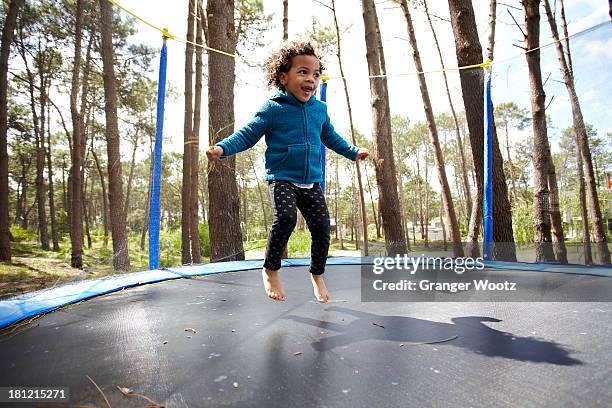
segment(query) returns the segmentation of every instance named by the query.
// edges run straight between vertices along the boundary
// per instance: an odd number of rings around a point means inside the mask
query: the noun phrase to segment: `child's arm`
[[[270,114],[268,104],[266,104],[261,110],[257,112],[254,118],[246,125],[235,133],[212,146],[208,149],[207,154],[209,160],[214,160],[222,156],[225,157],[231,156],[248,149],[254,146],[269,129],[269,120]]]
[[[325,146],[350,160],[364,159],[368,154],[367,149],[359,148],[348,143],[346,140],[336,133],[330,119],[328,115],[322,129],[321,139]]]

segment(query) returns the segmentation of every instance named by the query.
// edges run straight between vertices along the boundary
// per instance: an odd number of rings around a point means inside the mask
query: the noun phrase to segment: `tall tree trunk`
[[[5,17],[5,23],[3,28],[0,52],[0,159],[0,262],[11,262],[9,208],[9,188],[8,184],[9,168],[8,164],[7,121],[8,63],[10,55],[10,49],[13,38],[19,11],[25,0],[11,0],[8,6],[8,10]]]
[[[190,235],[192,262],[197,264],[201,263],[201,257],[199,231],[199,210],[198,206],[199,168],[199,144],[201,120],[202,87],[203,67],[203,47],[201,46],[196,49],[195,90],[195,100],[192,132],[191,155],[191,164],[190,185],[191,189],[190,196]],[[203,23],[205,16],[204,16],[202,0],[198,0],[198,17],[196,27],[196,43],[203,45],[203,34],[204,30]]]
[[[47,86],[46,63],[42,54],[37,67],[40,84],[39,89],[39,108],[40,108],[38,145],[36,158],[37,168],[37,177],[36,181],[37,189],[37,197],[39,220],[39,228],[42,250],[50,250],[47,218],[46,209],[46,187],[44,177],[44,169],[46,161],[46,148],[45,144],[46,122],[46,92]],[[39,45],[39,55],[41,52]]]
[[[567,263],[567,250],[566,250],[563,227],[561,216],[558,190],[556,174],[554,163],[551,155],[548,176],[548,181],[550,192],[550,199],[552,234],[554,245],[554,250],[557,261],[561,263]],[[566,24],[563,0],[561,0],[561,15],[566,38],[567,54],[567,58],[569,62],[571,76],[574,77],[571,68],[571,58],[569,46],[569,39],[567,33],[567,28]]]
[[[579,144],[576,142],[576,163],[579,191],[578,197],[581,216],[582,220],[583,236],[583,241],[584,261],[585,265],[591,265],[593,261],[590,239],[590,233],[587,208],[586,199],[584,174],[582,157]],[[561,12],[562,24],[565,40],[565,51],[567,59],[567,66],[572,79],[573,77],[573,68],[567,24],[565,14],[564,1],[561,0]],[[577,140],[577,137],[574,131],[574,139]],[[610,0],[610,4],[612,5],[612,0]]]
[[[453,253],[455,257],[463,257],[463,250],[459,228],[456,215],[453,204],[451,192],[446,173],[444,159],[440,145],[437,128],[426,83],[413,25],[408,5],[406,0],[401,0],[401,6],[406,20],[410,44],[412,48],[413,59],[418,75],[419,84],[432,145],[434,152],[434,156],[439,182],[441,189],[442,202],[445,214],[449,222],[450,235],[453,243]]]
[[[84,9],[83,0],[76,0],[75,33],[75,48],[72,75],[72,84],[70,96],[70,106],[73,129],[72,137],[71,162],[69,181],[69,197],[70,209],[69,213],[70,221],[71,255],[71,267],[81,269],[83,268],[83,239],[82,188],[83,180],[81,176],[81,169],[83,166],[83,157],[81,147],[83,143],[83,112],[78,109],[77,102],[80,85],[80,70],[82,61],[81,48],[83,31]],[[83,82],[83,93],[88,80],[86,75],[84,75]]]
[[[423,1],[423,2],[428,21],[434,40],[440,61],[448,100],[455,126],[455,133],[458,152],[459,150],[461,168],[462,186],[466,204],[466,225],[469,224],[469,216],[472,206],[472,202],[466,162],[464,150],[459,123],[452,100],[443,58],[440,46],[430,16],[426,0]]]
[[[288,0],[283,0],[283,41],[287,41],[288,39]]]
[[[185,46],[184,87],[184,135],[183,158],[182,188],[181,193],[181,264],[191,264],[192,260],[191,251],[191,213],[190,209],[191,203],[190,197],[192,189],[191,184],[191,162],[192,150],[190,144],[193,143],[193,64],[194,48],[193,44],[194,38],[194,27],[196,11],[195,0],[189,0],[188,16],[187,21],[187,42]]]
[[[401,218],[402,225],[402,229],[406,242],[408,252],[411,250],[409,237],[407,225],[406,208],[405,199],[405,195],[403,181],[401,175],[398,175],[398,179],[399,199],[400,197],[399,203]]]
[[[420,174],[420,167],[419,152],[417,147],[416,155],[417,154],[416,164],[417,168],[417,192],[419,204],[419,218],[420,226],[421,240],[426,239],[424,227],[425,221],[423,217],[423,209],[422,186],[422,180]]]
[[[49,244],[45,204],[44,166],[45,162],[44,131],[44,112],[41,112],[42,120],[38,113],[36,104],[35,93],[35,75],[30,68],[26,54],[25,46],[23,42],[23,38],[20,38],[21,45],[19,49],[26,70],[29,93],[29,98],[36,148],[36,154],[35,158],[36,166],[36,177],[35,181],[37,210],[38,214],[38,225],[39,241],[43,250],[50,250]],[[40,98],[42,98],[44,83],[44,74],[40,71],[44,69],[40,63],[39,72],[41,76]]]
[[[387,255],[405,254],[407,250],[404,235],[402,230],[399,209],[396,204],[398,202],[397,181],[393,152],[393,145],[391,135],[390,112],[388,98],[388,93],[386,77],[370,77],[370,82],[372,113],[374,128],[373,128],[376,151],[375,165],[379,196],[380,209],[385,239]],[[381,75],[384,65],[384,56],[379,48],[380,36],[377,32],[377,20],[375,14],[375,5],[373,0],[362,0],[368,67],[370,76]]]
[[[381,231],[380,227],[379,218],[377,214],[376,207],[373,196],[372,187],[367,172],[367,165],[364,164],[364,173],[368,188],[368,193],[369,193],[372,210],[374,222],[375,222],[375,227],[377,235],[377,239],[381,239]]]
[[[51,141],[50,122],[50,105],[47,105],[47,133],[48,147],[46,151],[47,157],[48,186],[49,204],[49,210],[51,225],[51,234],[53,247],[53,251],[56,252],[60,251],[59,244],[56,216],[54,183],[53,180],[53,170]],[[48,95],[51,83],[49,80],[49,85],[46,94]]]
[[[551,155],[548,171],[547,178],[550,194],[549,199],[551,222],[551,230],[553,241],[553,246],[555,255],[557,262],[564,263],[568,263],[567,256],[567,252],[565,244],[564,232],[560,209],[559,196],[556,173],[554,163]]]
[[[484,171],[484,154],[483,150],[484,138],[484,102],[483,95],[484,79],[482,69],[460,70],[460,79],[469,131],[470,143],[477,181],[477,195],[473,210],[468,233],[468,240],[472,240],[478,236],[478,228],[482,215],[482,206]],[[511,207],[508,198],[507,186],[503,169],[503,160],[499,147],[495,126],[493,126],[493,241],[499,243],[493,247],[493,258],[510,261],[516,261],[516,252],[513,235]],[[472,4],[470,0],[449,0],[450,15],[454,34],[457,59],[459,66],[478,64],[482,62],[482,48],[480,43]]]
[[[582,157],[580,150],[580,146],[576,143],[576,161],[579,190],[579,199],[582,222],[582,228],[583,234],[582,238],[583,242],[584,259],[585,265],[591,265],[593,261],[590,239],[590,233],[586,201],[585,186]]]
[[[109,225],[111,221],[108,207],[108,199],[106,185],[103,170],[101,165],[97,154],[96,154],[93,142],[94,136],[92,136],[91,150],[99,177],[102,191],[103,213],[103,247],[107,247],[108,243],[108,239]]]
[[[135,158],[139,140],[138,128],[137,130],[136,128],[133,143],[129,172],[126,194],[124,212],[126,217],[126,221],[128,221],[130,203],[131,189],[132,191],[133,176],[135,165]]]
[[[87,209],[87,201],[91,202],[93,199],[93,180],[91,180],[92,188],[92,193],[90,196],[90,200],[82,200],[82,205],[83,215],[85,223],[85,235],[87,239],[87,245],[88,249],[92,249],[92,240],[90,230],[90,213]],[[85,198],[87,192],[88,178],[84,178],[83,187],[83,197]]]
[[[240,205],[237,190],[235,168],[235,157],[230,157],[212,168],[208,176],[209,202],[209,226],[211,241],[211,260],[244,260],[244,251],[240,226]],[[209,92],[208,103],[211,144],[217,143],[230,135],[233,131],[234,119],[234,103],[235,59],[214,52],[209,55],[208,71],[209,75]],[[208,38],[210,47],[234,54],[236,47],[236,36],[234,24],[234,0],[209,0],[207,4]]]
[[[545,94],[542,82],[540,64],[539,40],[540,30],[539,0],[522,0],[523,6],[525,10],[526,46],[528,50],[535,50],[525,54],[527,60],[531,93],[532,122],[533,130],[533,151],[532,158],[534,170],[534,240],[536,252],[536,262],[547,262],[554,261],[554,256],[551,244],[552,240],[551,233],[551,217],[549,203],[548,172],[551,165],[550,147],[548,141],[545,108]]]
[[[62,156],[62,207],[64,211],[64,212],[68,213],[69,212],[67,195],[66,174],[66,167],[65,156],[66,155]]]
[[[443,238],[443,249],[446,253],[447,249],[447,238],[445,222],[443,214],[443,203],[441,203],[439,211],[439,217],[441,225],[442,232]]]
[[[430,188],[428,169],[429,148],[430,147],[426,146],[425,157],[425,201],[424,212],[425,210],[424,221],[424,233],[425,247],[429,249],[429,237],[428,233],[429,225],[429,220]]]
[[[340,73],[342,78],[349,117],[349,122],[351,133],[351,137],[353,145],[357,145],[351,104],[348,91],[348,87],[344,72],[343,64],[341,56],[341,39],[335,4],[335,0],[332,0],[332,9],[336,33],[336,42],[337,46],[336,51],[336,55],[338,60]],[[361,226],[363,233],[363,242],[364,240],[363,252],[364,256],[368,256],[368,242],[367,217],[364,192],[360,164],[358,160],[356,163],[356,170],[357,176],[361,221]]]
[[[120,140],[118,126],[116,80],[114,70],[114,53],[112,39],[112,16],[113,12],[111,3],[107,0],[99,0],[101,12],[101,49],[103,64],[103,73],[105,96],[106,132],[109,184],[109,198],[110,214],[112,221],[111,226],[113,245],[113,265],[115,270],[128,271],[130,267],[128,244],[124,206],[124,201],[122,185],[122,171],[120,149]]]
[[[598,251],[599,258],[599,262],[603,264],[609,264],[611,260],[604,228],[603,219],[598,198],[598,194],[592,159],[585,125],[578,97],[575,90],[574,81],[565,57],[562,43],[559,40],[557,25],[548,0],[544,0],[544,4],[548,20],[553,37],[561,70],[568,93],[572,111],[573,125],[577,144],[579,144],[582,157],[585,168],[587,189],[589,201],[590,213],[592,217],[593,233],[593,240]]]

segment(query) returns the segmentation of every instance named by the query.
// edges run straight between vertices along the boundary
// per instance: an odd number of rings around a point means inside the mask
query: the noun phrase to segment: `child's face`
[[[287,93],[292,95],[302,103],[307,102],[316,91],[319,83],[320,75],[320,65],[317,57],[310,55],[298,55],[293,57],[291,67],[287,73],[280,73],[280,81],[285,87]]]

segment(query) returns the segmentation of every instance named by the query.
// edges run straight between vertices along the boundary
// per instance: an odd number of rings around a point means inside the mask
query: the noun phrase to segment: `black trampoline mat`
[[[322,304],[315,303],[307,267],[284,268],[280,273],[287,296],[286,303],[266,299],[259,270],[211,275],[200,278],[175,280],[133,288],[80,303],[43,316],[12,337],[6,336],[0,344],[0,386],[62,386],[70,388],[71,403],[107,406],[87,376],[91,377],[102,389],[113,407],[146,406],[145,399],[122,396],[115,386],[127,387],[168,407],[372,407],[609,406],[612,396],[612,303],[447,303],[362,303],[360,297],[360,266],[328,266],[325,277],[333,302]],[[414,343],[449,340],[435,345]]]

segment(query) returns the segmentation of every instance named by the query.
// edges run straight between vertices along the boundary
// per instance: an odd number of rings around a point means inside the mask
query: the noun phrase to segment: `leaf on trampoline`
[[[132,389],[125,387],[116,386],[116,387],[124,396],[133,397],[138,397],[146,400],[148,404],[144,407],[146,408],[163,408],[164,406],[149,398],[143,395],[134,392]]]
[[[378,324],[374,322],[371,323],[376,326],[384,329],[385,327],[382,325]]]
[[[132,392],[134,391],[129,388],[125,387],[121,387],[117,386],[117,389],[124,395],[128,395],[134,393]]]
[[[197,331],[195,329],[191,328],[185,328],[184,331],[188,332],[197,333]]]
[[[303,353],[301,352],[294,352],[293,355],[296,356],[300,355]]]

